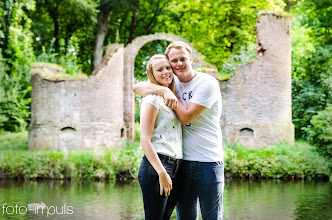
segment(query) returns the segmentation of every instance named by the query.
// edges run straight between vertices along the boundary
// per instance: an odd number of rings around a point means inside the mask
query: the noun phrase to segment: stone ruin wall
[[[256,59],[251,62],[238,67],[232,77],[228,81],[224,81],[220,83],[223,99],[223,111],[221,119],[221,124],[224,136],[230,144],[237,142],[249,147],[254,146],[258,147],[269,146],[281,142],[294,143],[294,127],[292,123],[291,102],[291,55],[290,18],[283,17],[276,14],[261,14],[257,22],[256,27],[257,44]]]
[[[112,45],[109,48],[100,66],[94,71],[90,77],[84,78],[63,79],[55,76],[62,73],[62,69],[56,68],[54,66],[40,63],[35,64],[32,68],[32,117],[31,126],[29,129],[29,139],[28,144],[30,150],[74,150],[105,149],[116,147],[124,146],[126,139],[123,115],[123,61],[122,63],[124,51],[123,45]]]
[[[179,36],[163,33],[138,37],[125,48],[121,45],[111,45],[105,55],[101,65],[94,71],[90,77],[83,79],[59,79],[47,77],[47,73],[59,74],[62,70],[36,63],[32,68],[32,120],[29,132],[29,149],[36,150],[46,149],[55,150],[104,149],[123,146],[127,139],[132,140],[134,136],[134,95],[132,91],[134,80],[134,62],[139,49],[147,43],[154,40],[166,40],[172,42],[179,40],[189,43]],[[252,62],[239,66],[231,78],[226,81],[219,81],[223,100],[223,110],[220,122],[224,138],[231,144],[238,142],[246,146],[264,147],[282,142],[294,143],[294,128],[291,115],[291,58],[290,19],[271,13],[261,15],[256,25],[257,45],[257,57]],[[208,67],[212,72],[208,73],[217,77],[215,67],[203,61],[203,56],[193,49],[194,70],[201,67]]]

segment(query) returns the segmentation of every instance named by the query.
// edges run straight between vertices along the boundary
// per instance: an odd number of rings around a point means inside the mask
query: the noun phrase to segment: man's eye
[[[156,70],[160,72],[163,70],[161,69]]]
[[[177,63],[177,60],[173,60],[170,62],[174,63]]]
[[[166,67],[167,70],[171,69],[169,68],[171,67]]]
[[[186,58],[182,58],[181,61],[182,62],[186,61]]]

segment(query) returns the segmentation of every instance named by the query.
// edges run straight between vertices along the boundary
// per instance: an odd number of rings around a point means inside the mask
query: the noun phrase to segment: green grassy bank
[[[128,142],[126,147],[108,150],[86,151],[72,151],[68,152],[56,151],[27,151],[27,133],[9,134],[0,134],[0,178],[13,179],[80,179],[103,180],[119,178],[136,178],[139,166],[143,152],[138,148],[139,142]],[[316,152],[314,147],[302,141],[297,141],[294,146],[285,144],[281,144],[262,149],[247,149],[239,145],[229,146],[224,144],[225,162],[225,173],[226,177],[256,178],[313,179],[332,179],[331,169],[332,163],[328,158],[323,157]]]

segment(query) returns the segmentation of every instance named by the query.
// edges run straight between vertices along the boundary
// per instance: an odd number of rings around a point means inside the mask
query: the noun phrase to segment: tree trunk
[[[286,4],[285,11],[289,12],[290,13],[291,12],[291,8],[297,3],[297,0],[284,0],[285,4]]]
[[[131,22],[130,33],[128,38],[128,42],[127,42],[128,44],[131,43],[134,37],[134,33],[136,29],[137,25],[137,23],[138,11],[134,10],[133,13]]]
[[[2,51],[3,58],[10,58],[11,56],[11,55],[7,53],[8,44],[9,40],[10,33],[9,32],[9,28],[11,25],[12,18],[13,2],[12,0],[7,0],[5,3],[4,9],[2,17],[3,19],[3,24],[2,22],[3,27],[2,28],[4,36],[2,43],[0,40],[0,46],[2,49],[1,53]]]
[[[59,28],[58,17],[57,13],[58,15],[57,11],[52,18],[53,18],[54,28],[54,33],[55,43],[55,47],[58,51],[59,47],[59,38],[58,40]]]
[[[109,25],[109,18],[111,10],[111,8],[107,9],[102,9],[101,7],[100,11],[97,16],[97,30],[95,38],[96,39],[95,48],[93,54],[93,69],[94,69],[101,63],[103,55],[103,51],[104,47],[103,46],[105,38]]]
[[[56,51],[59,51],[59,41],[58,37],[59,33],[59,20],[58,22],[59,16],[59,7],[63,0],[57,0],[53,2],[54,5],[50,6],[52,7],[47,7],[48,12],[53,21],[54,28],[53,35],[54,39],[55,37],[55,43],[54,48],[55,46]],[[45,3],[48,4],[53,4],[50,2],[46,0],[45,1]]]
[[[138,24],[138,17],[140,4],[140,0],[135,0],[134,2],[133,0],[132,14],[133,12],[132,16],[130,30],[128,39],[127,44],[131,43],[134,38],[134,34]]]

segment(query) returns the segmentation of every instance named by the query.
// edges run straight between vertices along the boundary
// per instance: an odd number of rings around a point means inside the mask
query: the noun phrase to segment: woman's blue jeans
[[[223,220],[223,200],[224,178],[224,166],[222,161],[214,162],[204,162],[188,161],[182,160],[176,177],[177,191],[177,202],[176,207],[178,220],[193,220],[198,219],[198,198],[200,205],[201,213],[204,220]]]
[[[144,207],[145,217],[146,220],[168,220],[173,212],[176,202],[175,197],[176,191],[176,187],[173,183],[173,188],[169,196],[167,197],[163,194],[161,197],[160,192],[159,176],[146,157],[144,155],[139,171],[138,176],[138,180],[140,184],[142,190]],[[173,182],[175,182],[173,180],[178,168],[180,161],[170,157],[158,154],[159,157],[168,174],[169,174]]]

